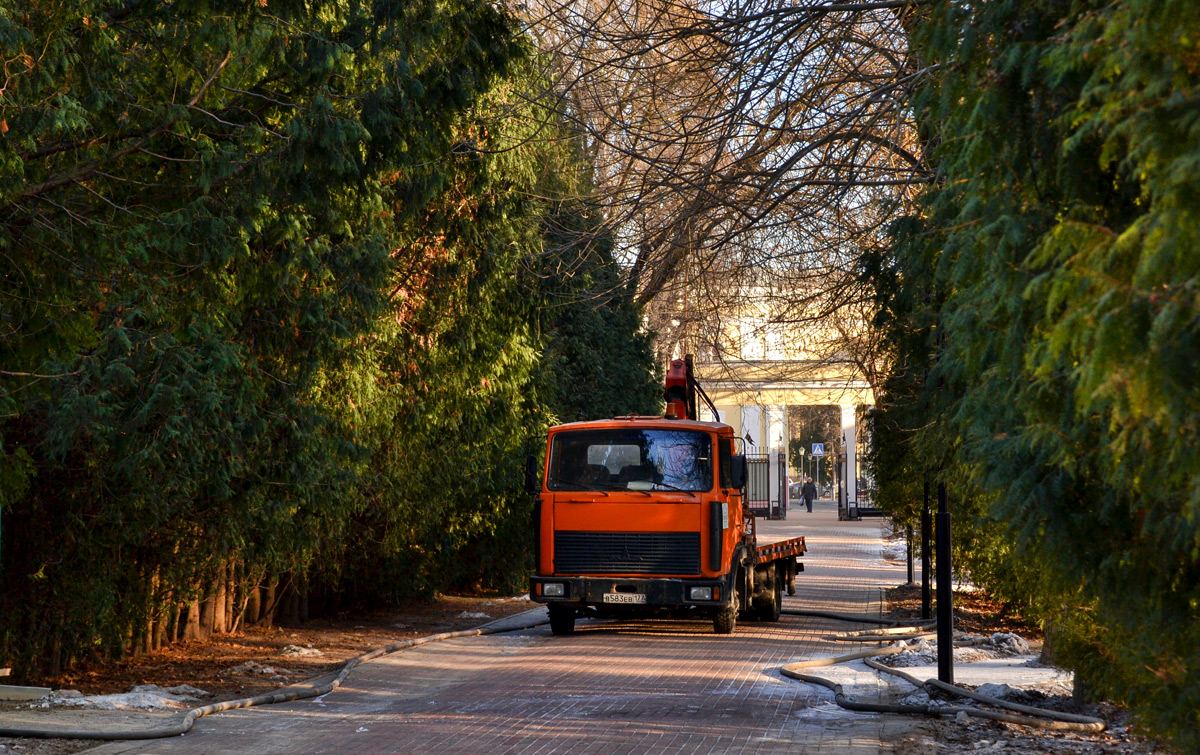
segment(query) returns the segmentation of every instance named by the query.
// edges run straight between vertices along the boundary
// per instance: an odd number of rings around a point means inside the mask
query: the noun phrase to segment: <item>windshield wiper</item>
[[[566,481],[555,478],[550,481],[550,489],[555,491],[564,492],[606,492],[602,489],[588,486],[578,482],[572,481]]]
[[[616,486],[614,483],[602,482],[596,481],[598,482],[590,483],[582,488],[586,490],[592,490],[600,492],[609,491],[624,490],[624,488]]]
[[[668,483],[662,482],[656,482],[655,485],[657,486],[666,488],[675,491],[694,495],[696,491],[688,490],[681,488],[675,486]]]
[[[603,489],[608,490],[624,492],[633,492],[640,493],[648,497],[651,495],[649,491],[630,487],[622,483],[596,483],[609,486]]]

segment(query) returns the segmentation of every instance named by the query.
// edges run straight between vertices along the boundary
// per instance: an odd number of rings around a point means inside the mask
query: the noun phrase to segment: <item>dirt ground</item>
[[[1028,622],[1019,614],[1005,611],[1001,604],[991,599],[981,591],[960,591],[954,593],[954,626],[956,630],[974,634],[990,634],[996,632],[1010,632],[1018,634],[1028,641],[1039,641],[1043,639],[1040,628]],[[901,585],[887,591],[884,597],[889,617],[896,620],[910,620],[917,621],[921,619],[921,584],[915,583],[911,585]],[[931,604],[931,615],[936,618],[936,608]]]
[[[137,685],[154,684],[164,688],[187,684],[210,692],[202,704],[257,695],[340,668],[350,658],[404,639],[477,627],[487,622],[539,607],[526,599],[495,596],[444,596],[430,602],[414,603],[376,615],[314,620],[299,626],[279,626],[267,629],[253,628],[231,635],[223,635],[208,641],[183,643],[147,655],[105,664],[83,665],[57,677],[37,680],[31,683],[57,690],[76,690],[85,695],[124,693]],[[67,755],[97,746],[95,741],[0,738],[0,755]],[[0,711],[19,704],[0,702]],[[273,673],[262,673],[265,666]],[[321,654],[305,655],[314,650]]]

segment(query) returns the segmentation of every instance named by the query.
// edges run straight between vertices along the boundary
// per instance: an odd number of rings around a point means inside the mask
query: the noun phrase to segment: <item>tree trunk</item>
[[[299,624],[299,595],[295,583],[288,575],[283,580],[284,586],[280,593],[280,609],[278,613],[281,623],[293,626]]]
[[[49,662],[49,675],[53,676],[57,676],[61,673],[62,667],[62,646],[61,637],[55,635],[51,643]]]
[[[267,628],[272,627],[277,599],[277,594],[278,580],[272,579],[260,588],[260,610],[256,625]]]
[[[227,602],[227,587],[226,570],[223,564],[218,571],[215,583],[215,593],[212,599],[212,633],[217,634],[223,634],[227,632],[226,606]]]
[[[1055,665],[1055,660],[1056,640],[1057,630],[1053,625],[1047,624],[1044,629],[1043,636],[1043,643],[1038,662],[1047,665]]]
[[[135,635],[132,654],[136,657],[147,653],[151,650],[152,640],[154,629],[154,621],[153,616],[148,616],[142,624],[135,629]]]
[[[198,597],[192,599],[187,608],[187,613],[186,622],[183,627],[182,638],[185,642],[200,639],[200,634],[201,604]]]
[[[155,569],[150,579],[147,601],[146,644],[146,652],[153,652],[157,647],[158,636],[161,630],[161,625],[163,618],[162,605],[159,599],[159,571]]]
[[[173,625],[174,621],[172,607],[171,595],[169,592],[163,602],[157,609],[155,625],[155,629],[152,641],[152,650],[158,650],[166,644],[169,630]]]
[[[211,583],[203,593],[200,603],[199,639],[206,640],[212,637],[213,629],[214,607],[215,603]]]
[[[260,610],[260,594],[259,585],[252,583],[248,583],[245,588],[246,592],[246,605],[243,612],[244,618],[245,625],[253,625],[257,624]]]
[[[179,635],[180,606],[173,591],[169,595],[169,600],[167,608],[168,614],[168,619],[163,638],[162,644],[164,645],[172,643],[178,639]]]
[[[224,569],[226,585],[225,594],[226,601],[225,606],[225,625],[223,630],[226,634],[234,631],[236,622],[236,603],[235,599],[237,580],[236,560],[230,559]]]

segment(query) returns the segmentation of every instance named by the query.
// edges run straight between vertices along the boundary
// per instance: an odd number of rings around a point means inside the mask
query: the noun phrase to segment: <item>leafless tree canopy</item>
[[[554,86],[542,94],[578,131],[595,172],[593,201],[617,242],[631,289],[648,311],[665,351],[678,346],[723,357],[721,311],[732,312],[730,297],[769,298],[772,326],[787,328],[825,316],[857,298],[847,274],[859,252],[880,242],[881,228],[918,183],[927,180],[912,125],[902,105],[906,91],[922,73],[908,62],[903,25],[909,2],[818,3],[804,0],[534,0],[519,9],[546,56]]]

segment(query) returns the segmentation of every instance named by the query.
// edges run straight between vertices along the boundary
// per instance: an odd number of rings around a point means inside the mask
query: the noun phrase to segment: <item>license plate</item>
[[[603,603],[628,604],[646,604],[646,594],[628,593],[605,593],[603,596]]]

